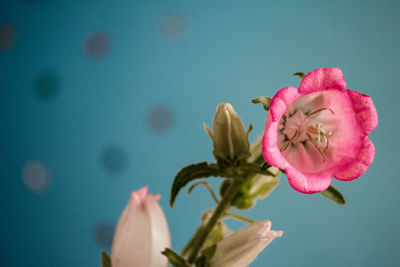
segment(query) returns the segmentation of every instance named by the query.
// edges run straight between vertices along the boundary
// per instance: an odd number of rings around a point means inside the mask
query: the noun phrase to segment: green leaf
[[[297,72],[293,74],[293,76],[297,76],[301,78],[303,78],[305,75],[305,73],[301,72]]]
[[[111,261],[110,256],[106,253],[108,252],[102,251],[101,253],[102,263],[102,267],[111,267]]]
[[[340,205],[344,205],[346,201],[345,200],[343,196],[337,189],[330,185],[325,191],[321,192],[321,196],[322,195],[327,198],[330,199]]]
[[[167,257],[169,262],[175,267],[190,267],[189,265],[184,258],[182,258],[179,254],[172,250],[168,248],[167,248],[162,252],[161,253]]]
[[[180,190],[190,182],[196,179],[208,177],[212,176],[216,177],[224,175],[223,173],[216,164],[209,164],[206,162],[200,162],[200,163],[189,165],[180,170],[176,176],[173,183],[171,190],[170,205],[172,207]]]
[[[269,108],[272,98],[270,97],[260,96],[255,99],[252,99],[252,103],[257,104],[255,103],[259,103],[263,104],[265,110],[269,110]]]

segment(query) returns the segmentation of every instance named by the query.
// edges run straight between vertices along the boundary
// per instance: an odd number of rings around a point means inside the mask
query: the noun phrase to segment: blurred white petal
[[[144,187],[137,192],[132,191],[130,199],[119,220],[114,237],[111,256],[113,267],[166,267],[168,264],[167,258],[160,253],[166,248],[170,246],[170,236],[167,222],[164,214],[157,201],[160,199],[160,195],[155,195],[147,194],[147,187]]]
[[[215,253],[212,258],[210,263],[210,267],[244,267],[250,264],[266,246],[270,243],[277,237],[281,237],[284,231],[275,231],[271,230],[271,222],[267,219],[266,221],[256,222],[249,225],[234,233],[217,243],[217,247]]]

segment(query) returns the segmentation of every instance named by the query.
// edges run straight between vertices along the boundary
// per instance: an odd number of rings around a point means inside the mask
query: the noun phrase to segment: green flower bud
[[[240,118],[234,110],[231,104],[227,103],[222,103],[217,106],[213,124],[213,132],[205,125],[204,127],[206,131],[211,137],[213,140],[214,149],[213,154],[218,159],[230,162],[235,162],[239,160],[245,159],[250,156],[249,150],[248,131],[245,131],[244,127]]]

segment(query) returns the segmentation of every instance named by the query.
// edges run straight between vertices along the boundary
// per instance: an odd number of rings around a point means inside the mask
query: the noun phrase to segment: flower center
[[[280,133],[286,138],[281,142],[280,151],[283,152],[292,146],[296,146],[300,143],[306,144],[309,141],[317,150],[321,156],[324,163],[326,159],[325,155],[329,147],[329,137],[333,134],[332,130],[326,130],[326,129],[321,121],[322,113],[330,113],[331,115],[335,115],[334,110],[324,107],[308,112],[304,112],[301,108],[291,113],[286,114],[282,117]]]

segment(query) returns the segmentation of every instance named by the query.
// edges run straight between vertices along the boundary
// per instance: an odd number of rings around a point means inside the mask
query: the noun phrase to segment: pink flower
[[[147,194],[148,189],[147,186],[139,190],[138,192],[132,191],[130,199],[119,220],[114,236],[111,257],[113,267],[165,267],[169,264],[167,258],[161,253],[165,248],[170,247],[170,235],[166,219],[162,210],[157,201],[160,199],[160,195],[155,195]]]
[[[373,144],[368,138],[368,134],[377,127],[378,119],[375,107],[370,97],[351,90],[345,90],[347,86],[341,70],[336,68],[320,68],[309,73],[302,80],[298,89],[291,87],[286,87],[279,90],[272,100],[266,121],[265,132],[262,143],[264,160],[269,164],[285,170],[290,185],[296,190],[303,193],[312,193],[324,191],[331,184],[332,176],[340,180],[347,181],[355,179],[364,174],[374,159],[375,149]]]

